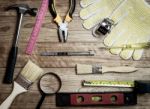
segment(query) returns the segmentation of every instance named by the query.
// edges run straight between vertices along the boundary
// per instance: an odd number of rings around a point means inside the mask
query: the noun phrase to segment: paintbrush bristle
[[[35,81],[43,75],[44,71],[38,66],[31,61],[29,60],[27,64],[25,66],[21,72],[21,75],[26,79],[31,82],[34,82]]]
[[[92,72],[92,65],[78,64],[77,63],[76,68],[77,74],[91,74]]]

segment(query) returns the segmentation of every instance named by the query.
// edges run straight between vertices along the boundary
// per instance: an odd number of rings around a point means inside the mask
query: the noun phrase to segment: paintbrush
[[[16,79],[15,78],[13,90],[11,94],[7,98],[0,106],[0,109],[9,109],[10,106],[13,101],[17,95],[18,95],[24,92],[28,92],[27,91],[29,88],[33,83],[34,82],[39,78],[41,77],[44,72],[42,69],[30,61],[28,61],[28,62],[23,69]]]
[[[81,74],[79,75],[84,74],[100,74],[113,72],[120,73],[128,73],[137,71],[138,69],[134,67],[128,67],[124,66],[114,67],[109,67],[97,65],[92,66],[94,65],[77,64],[76,66],[76,70],[77,74]]]

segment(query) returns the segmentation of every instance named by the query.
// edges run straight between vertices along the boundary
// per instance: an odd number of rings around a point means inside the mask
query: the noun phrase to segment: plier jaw
[[[68,34],[68,27],[67,29],[68,24],[66,23],[61,23],[59,26],[59,31],[58,29],[59,35],[59,41],[61,42],[65,42],[63,43],[67,42]]]

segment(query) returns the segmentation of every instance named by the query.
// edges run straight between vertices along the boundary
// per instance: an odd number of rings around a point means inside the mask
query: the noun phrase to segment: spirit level
[[[137,97],[136,93],[130,92],[107,92],[105,93],[57,93],[56,96],[56,106],[107,106],[105,105],[114,106],[129,105],[133,105],[137,104]]]

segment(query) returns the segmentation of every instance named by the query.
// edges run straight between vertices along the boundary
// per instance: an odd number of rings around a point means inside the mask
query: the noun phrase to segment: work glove
[[[107,34],[106,38],[104,39],[104,43],[106,47],[111,48],[110,51],[112,54],[116,54],[123,58],[124,59],[128,59],[132,57],[135,60],[139,60],[142,56],[144,49],[145,48],[123,48],[125,47],[120,48],[119,46],[123,45],[128,45],[144,43],[148,43],[148,42],[150,38],[150,19],[150,8],[146,2],[144,1],[146,0],[119,0],[119,1],[120,3],[117,2],[118,0],[95,0],[98,1],[94,3],[90,3],[90,5],[86,5],[86,7],[81,10],[80,15],[84,20],[83,26],[87,29],[89,29],[93,27],[97,24],[101,22],[103,19],[108,17],[111,16],[111,18],[116,24],[113,28],[110,34]],[[90,13],[91,12],[90,9],[91,9],[100,3],[103,5],[95,9],[100,11],[97,14],[96,12],[93,14]],[[82,4],[86,4],[85,1],[86,0],[82,0],[81,3]],[[83,14],[86,13],[83,11],[88,10],[87,13],[89,11],[89,14]],[[113,5],[115,4],[119,4],[120,5]],[[114,4],[111,6],[112,2]],[[115,8],[115,6],[119,7],[117,8]],[[105,14],[108,13],[107,15]],[[115,47],[117,47],[118,45],[118,48]],[[87,0],[89,1],[91,0]],[[107,6],[107,10],[106,8]],[[102,13],[102,17],[101,15]]]
[[[84,21],[83,24],[84,28],[89,29],[90,29],[97,25],[101,20],[109,16],[112,12],[112,10],[120,4],[122,0],[81,0],[80,3],[80,4],[82,8],[81,12],[80,10],[80,15],[81,19],[85,20]]]

